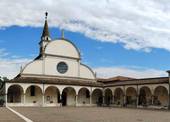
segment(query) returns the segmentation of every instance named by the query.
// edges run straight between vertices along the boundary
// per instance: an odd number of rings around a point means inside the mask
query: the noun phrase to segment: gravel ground
[[[44,107],[46,108],[38,107],[13,107],[13,109],[19,112],[35,122],[170,122],[170,111],[147,110],[137,109],[117,108],[110,108],[90,107],[60,107],[62,108],[56,107]]]

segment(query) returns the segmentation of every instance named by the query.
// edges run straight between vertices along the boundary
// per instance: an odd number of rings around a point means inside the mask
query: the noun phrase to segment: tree
[[[9,80],[7,77],[1,77],[0,75],[0,91],[3,87],[4,89],[4,86],[5,82]]]

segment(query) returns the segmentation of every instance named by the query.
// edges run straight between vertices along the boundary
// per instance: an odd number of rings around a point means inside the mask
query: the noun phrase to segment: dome
[[[76,46],[71,42],[69,40],[63,39],[59,39],[57,40],[51,41],[51,42],[47,44],[45,50],[45,54],[47,54],[57,56],[67,57],[80,59],[80,53]]]

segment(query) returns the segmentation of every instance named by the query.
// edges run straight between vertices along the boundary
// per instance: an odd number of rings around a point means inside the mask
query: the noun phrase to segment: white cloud
[[[0,49],[0,70],[1,68],[0,72],[0,76],[4,76],[9,78],[10,79],[14,77],[18,74],[19,74],[20,68],[22,66],[23,66],[31,60],[32,59],[27,58],[23,58],[18,56],[14,56],[10,54],[4,49]]]
[[[106,78],[118,76],[123,76],[135,78],[144,78],[159,77],[167,76],[168,74],[167,75],[166,71],[159,70],[155,69],[142,68],[138,67],[118,67],[114,66],[116,67],[102,67],[94,68],[94,72],[95,70],[97,74],[97,77],[102,78]]]
[[[142,50],[149,52],[153,48],[161,48],[170,51],[170,4],[169,0],[100,0],[100,2],[97,0],[85,0],[80,2],[80,0],[18,0],[0,0],[0,12],[1,10],[0,19],[0,27],[7,27],[12,25],[27,26],[42,26],[43,22],[43,13],[47,10],[49,13],[49,25],[56,27],[64,28],[68,30],[82,33],[87,36],[91,38],[100,40],[105,42],[109,42],[116,43],[118,42],[123,44],[125,48],[129,49]]]

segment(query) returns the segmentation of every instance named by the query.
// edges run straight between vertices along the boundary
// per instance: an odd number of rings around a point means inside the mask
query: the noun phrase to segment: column
[[[5,106],[7,106],[7,92],[5,95]]]
[[[42,99],[42,106],[44,106],[44,94],[43,92]]]
[[[60,101],[60,107],[62,107],[62,102],[63,104],[62,99],[62,94],[60,94],[60,99],[59,97]]]
[[[152,95],[151,100],[152,98],[152,103],[150,104],[154,105],[154,95]]]
[[[74,96],[76,97],[76,106],[78,106],[78,95]]]
[[[113,94],[111,103],[114,104],[114,96]]]
[[[167,71],[168,75],[168,84],[169,88],[168,99],[168,108],[170,111],[170,70]]]
[[[136,104],[137,109],[138,107],[139,99],[139,95],[138,84],[137,86],[137,94],[136,99],[137,97]]]
[[[102,100],[103,98],[102,102],[103,100],[103,106],[105,106],[105,94],[103,89]]]
[[[90,106],[92,106],[92,94],[90,92]]]
[[[126,105],[126,96],[125,85],[124,88],[124,93],[123,104],[124,108]]]
[[[25,107],[26,100],[25,99],[25,92],[24,94],[23,98],[24,96],[24,101],[23,102]]]

